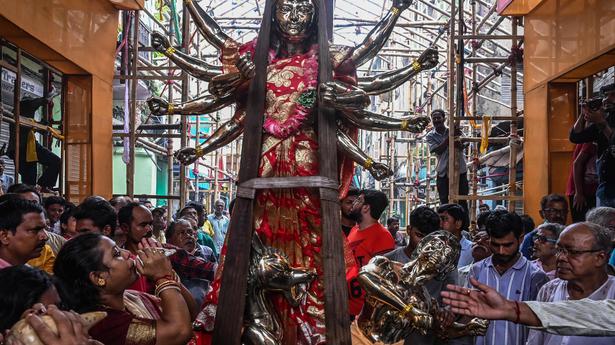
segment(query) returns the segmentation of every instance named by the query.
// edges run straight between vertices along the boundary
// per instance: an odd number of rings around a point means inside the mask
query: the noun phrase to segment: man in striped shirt
[[[528,301],[535,300],[539,290],[548,280],[546,274],[519,253],[519,249],[523,236],[523,226],[521,218],[515,213],[502,210],[491,212],[485,223],[485,227],[490,237],[490,246],[493,254],[485,259],[473,264],[470,270],[470,276],[495,289],[507,299],[515,301]],[[474,345],[520,345],[525,344],[528,334],[528,328],[508,321],[492,321],[485,336],[475,337]]]

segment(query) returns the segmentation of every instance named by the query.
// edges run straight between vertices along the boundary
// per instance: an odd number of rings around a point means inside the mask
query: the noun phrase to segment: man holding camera
[[[582,104],[582,116],[575,124],[570,133],[570,141],[577,144],[584,143],[593,142],[597,144],[597,171],[599,179],[599,183],[596,195],[596,202],[597,206],[604,206],[615,207],[615,137],[614,133],[615,125],[615,83],[609,85],[603,86],[600,90],[604,96],[603,100],[593,99]]]

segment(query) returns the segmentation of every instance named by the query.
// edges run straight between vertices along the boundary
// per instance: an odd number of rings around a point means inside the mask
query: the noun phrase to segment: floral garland
[[[272,135],[277,138],[281,139],[285,139],[296,133],[304,122],[308,117],[316,103],[317,91],[316,87],[317,83],[318,64],[316,52],[316,47],[312,47],[305,56],[304,67],[304,74],[301,81],[306,87],[305,91],[299,96],[295,102],[294,112],[288,116],[287,120],[281,121],[277,120],[270,117],[266,117],[263,126],[265,132]]]

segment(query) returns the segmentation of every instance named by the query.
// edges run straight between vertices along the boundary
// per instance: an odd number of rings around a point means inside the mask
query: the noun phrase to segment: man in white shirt
[[[544,285],[538,295],[537,301],[551,302],[586,299],[599,300],[615,298],[615,277],[607,275],[607,265],[611,248],[611,238],[609,232],[601,226],[593,223],[583,222],[570,225],[561,233],[556,245],[557,268],[556,272],[558,278]],[[615,343],[615,337],[597,337],[562,336],[550,334],[532,329],[529,335],[527,345],[557,345],[561,344],[574,345],[606,345]]]

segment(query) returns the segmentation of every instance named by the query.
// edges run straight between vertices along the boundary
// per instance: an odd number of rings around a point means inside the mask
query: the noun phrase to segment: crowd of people
[[[529,215],[519,215],[500,207],[492,210],[485,204],[480,205],[475,228],[470,230],[470,217],[466,203],[448,203],[448,135],[443,110],[431,113],[434,128],[427,136],[431,151],[438,156],[437,178],[441,204],[436,208],[421,205],[410,212],[405,231],[400,229],[400,218],[389,217],[383,226],[380,222],[389,202],[385,193],[372,189],[360,190],[351,188],[341,201],[341,229],[354,260],[347,272],[350,318],[354,319],[362,310],[365,294],[357,279],[359,270],[379,254],[402,264],[407,263],[423,238],[438,230],[447,231],[459,241],[460,253],[456,269],[440,279],[429,280],[424,286],[435,300],[452,305],[449,321],[459,317],[478,316],[493,319],[485,335],[451,340],[440,339],[435,331],[423,335],[413,334],[404,341],[408,345],[440,343],[490,345],[614,344],[615,332],[602,329],[584,313],[591,313],[592,308],[613,308],[612,304],[580,305],[573,307],[558,302],[587,300],[612,302],[615,297],[615,210],[612,206],[614,180],[611,142],[602,140],[607,133],[613,138],[611,116],[584,106],[583,113],[571,131],[570,140],[577,143],[566,196],[552,193],[543,197],[537,214],[542,218],[538,226]],[[108,200],[91,195],[76,205],[54,194],[43,199],[36,188],[3,177],[0,200],[0,280],[13,282],[0,285],[0,330],[7,330],[24,317],[46,344],[185,344],[195,339],[192,325],[211,287],[225,242],[231,214],[224,200],[216,200],[209,215],[202,204],[192,201],[176,212],[122,196]],[[103,320],[88,328],[76,313],[107,312]],[[45,314],[54,318],[60,332],[54,335],[40,318]],[[460,195],[467,192],[467,179],[462,169],[460,176]],[[615,83],[602,91],[615,104]],[[612,315],[602,322],[613,325]],[[565,309],[567,317],[554,315]],[[466,167],[461,153],[459,166]]]
[[[0,280],[16,282],[0,285],[0,329],[6,330],[23,317],[43,332],[47,326],[40,322],[40,314],[46,314],[60,318],[56,322],[79,322],[62,314],[105,311],[107,316],[84,335],[60,334],[62,344],[72,344],[68,339],[83,339],[82,343],[125,344],[187,344],[193,337],[192,322],[198,313],[213,279],[229,222],[225,201],[217,200],[209,216],[201,204],[190,202],[167,220],[167,209],[120,197],[108,200],[94,195],[75,205],[58,196],[41,197],[35,188],[15,183],[0,198]],[[615,232],[615,209],[608,207],[591,208],[584,217],[585,221],[567,224],[569,210],[568,199],[561,195],[551,194],[543,197],[539,213],[543,219],[537,227],[528,215],[521,216],[503,209],[483,210],[477,216],[477,229],[470,236],[469,215],[460,204],[450,203],[434,208],[420,206],[411,211],[405,231],[399,229],[400,220],[394,217],[386,219],[386,227],[379,222],[388,204],[387,194],[377,190],[360,190],[351,188],[341,203],[342,231],[354,256],[356,269],[348,272],[349,310],[351,319],[360,314],[365,296],[356,279],[358,271],[378,254],[403,264],[408,262],[422,238],[438,230],[448,231],[459,240],[461,250],[457,268],[443,279],[428,281],[425,286],[433,298],[440,301],[447,285],[451,288],[480,286],[519,307],[519,302],[554,302],[585,299],[598,300],[615,299],[615,270],[609,264]],[[551,334],[542,329],[530,329],[517,319],[509,320],[492,321],[485,336],[450,340],[450,344],[587,344],[612,344],[615,337],[594,337]],[[432,344],[444,341],[434,332],[426,335],[412,334],[404,344]],[[534,316],[527,306],[523,303],[524,312]],[[453,307],[461,314],[471,312]]]

